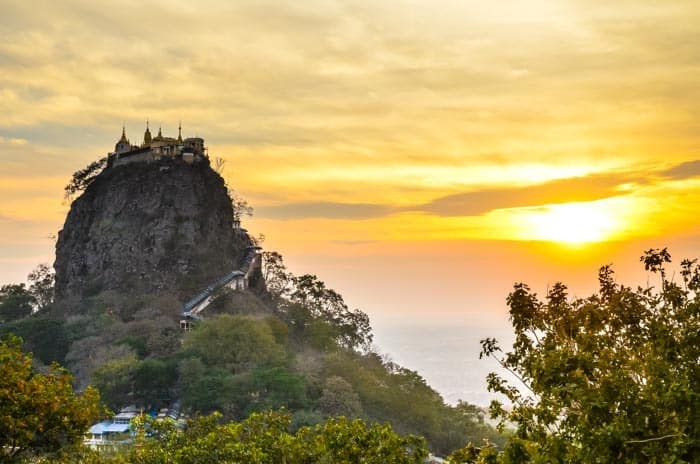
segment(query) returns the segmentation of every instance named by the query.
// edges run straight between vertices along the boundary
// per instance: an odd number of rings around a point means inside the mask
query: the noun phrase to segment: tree
[[[250,399],[242,393],[241,389],[247,393],[246,388],[240,388],[242,379],[221,368],[211,368],[202,370],[202,375],[196,378],[190,377],[187,381],[183,381],[183,405],[201,413],[222,412],[229,414],[245,407],[240,405],[241,401]],[[192,364],[186,364],[188,368]]]
[[[318,401],[321,411],[330,416],[342,416],[351,418],[359,416],[361,412],[361,404],[358,396],[353,389],[351,384],[341,377],[337,376],[331,376],[325,380],[321,396]]]
[[[148,359],[139,363],[134,374],[134,397],[145,405],[150,405],[159,407],[168,404],[171,398],[170,390],[172,385],[176,384],[177,376],[177,365],[174,361],[169,362],[159,359]]]
[[[306,378],[283,367],[272,367],[270,368],[259,368],[253,371],[251,377],[251,385],[254,389],[255,400],[252,404],[248,405],[248,411],[261,411],[278,409],[282,407],[292,410],[302,409],[307,404],[306,391]]]
[[[0,462],[15,462],[24,456],[33,456],[56,452],[63,448],[79,443],[88,427],[102,413],[99,403],[99,395],[96,389],[88,388],[80,395],[75,394],[72,387],[72,377],[55,363],[46,374],[33,373],[31,357],[21,352],[21,339],[11,336],[5,341],[0,342],[0,365],[3,371],[0,380]]]
[[[137,422],[137,432],[134,447],[129,450],[126,457],[128,462],[143,464],[169,463],[176,464],[230,462],[261,464],[313,464],[336,463],[395,464],[422,464],[428,455],[423,440],[414,436],[401,437],[388,425],[369,425],[362,420],[348,421],[344,419],[331,420],[313,427],[302,427],[294,434],[290,432],[291,419],[289,414],[277,412],[255,413],[241,422],[221,423],[221,416],[217,414],[191,419],[182,431],[170,423],[141,418]]]
[[[24,349],[32,352],[34,360],[38,360],[48,365],[54,362],[63,363],[70,347],[71,340],[64,319],[47,313],[38,313],[0,326],[0,339],[10,334],[21,337],[24,342]]]
[[[244,216],[252,217],[254,213],[254,208],[236,191],[230,188],[228,190],[229,197],[230,197],[233,209],[233,216],[234,222],[240,224]]]
[[[234,374],[248,371],[258,366],[271,365],[281,362],[284,358],[284,351],[282,346],[277,343],[268,324],[264,321],[256,320],[249,317],[222,315],[212,319],[201,322],[187,337],[184,342],[185,349],[197,356],[208,366],[223,368]]]
[[[263,252],[263,274],[267,289],[272,296],[282,317],[289,325],[298,340],[311,341],[314,348],[329,349],[328,343],[350,349],[361,348],[365,349],[370,346],[372,339],[369,317],[358,309],[350,310],[340,294],[329,288],[317,276],[308,274],[299,276],[295,276],[287,270],[282,255],[273,251]]]
[[[36,303],[36,300],[30,291],[26,287],[22,282],[21,284],[8,284],[0,287],[0,321],[5,322],[16,320],[27,316],[31,314]]]
[[[36,301],[37,310],[41,310],[45,308],[53,302],[54,294],[54,281],[55,277],[53,269],[46,264],[41,264],[28,275],[29,291]]]
[[[319,449],[317,453],[321,458],[318,462],[376,463],[389,464],[416,464],[423,463],[427,457],[424,439],[414,436],[401,437],[387,424],[375,424],[369,425],[361,419],[350,421],[342,418],[332,419],[311,429],[318,437]]]
[[[286,268],[283,257],[279,252],[273,251],[266,251],[262,253],[263,269],[263,274],[267,289],[275,300],[288,296],[294,276]]]
[[[107,158],[105,157],[91,163],[85,168],[74,173],[69,183],[64,189],[65,193],[64,195],[65,199],[70,201],[75,195],[85,190],[99,175],[107,165]]]
[[[299,305],[309,311],[311,317],[320,319],[337,331],[335,339],[342,347],[349,348],[368,347],[372,340],[371,328],[368,316],[360,310],[349,310],[341,295],[329,288],[314,275],[307,274],[292,278],[292,288],[289,299],[292,305]]]
[[[612,269],[605,265],[599,272],[600,291],[586,299],[569,298],[566,286],[557,282],[542,301],[524,283],[517,284],[507,300],[516,337],[512,351],[503,353],[494,339],[482,340],[482,355],[492,357],[522,381],[523,387],[517,388],[493,373],[488,376],[489,390],[503,394],[514,404],[511,412],[495,401],[491,406],[492,414],[501,419],[501,428],[509,421],[517,427],[500,456],[501,462],[696,462],[700,455],[700,299],[700,268],[695,259],[681,262],[681,285],[668,279],[665,267],[671,260],[667,250],[650,249],[641,258],[647,271],[659,275],[660,286],[634,289],[615,283]]]
[[[139,362],[132,353],[120,358],[114,359],[107,362],[98,367],[92,375],[94,384],[102,394],[105,402],[113,409],[118,409],[126,404],[133,399],[136,373],[139,367]]]
[[[222,176],[225,169],[226,161],[224,158],[220,157],[215,157],[214,160],[213,167],[212,167],[215,172],[221,176]]]

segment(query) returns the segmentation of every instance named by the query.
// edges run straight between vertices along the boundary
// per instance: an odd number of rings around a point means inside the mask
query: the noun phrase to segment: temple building
[[[180,124],[178,128],[178,138],[164,137],[160,128],[156,136],[152,137],[147,120],[142,145],[132,145],[127,137],[123,126],[121,138],[117,142],[113,152],[108,153],[108,167],[112,167],[135,162],[147,162],[158,161],[162,159],[180,159],[189,163],[199,161],[207,157],[207,149],[204,144],[204,140],[198,137],[182,138],[182,129]]]

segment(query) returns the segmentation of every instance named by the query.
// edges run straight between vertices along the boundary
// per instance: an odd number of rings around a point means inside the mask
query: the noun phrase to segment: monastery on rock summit
[[[181,131],[181,125],[178,126],[178,138],[164,137],[160,128],[157,136],[152,137],[147,121],[142,145],[132,145],[126,135],[124,126],[121,137],[116,144],[114,152],[108,153],[108,167],[112,167],[137,162],[145,162],[158,161],[162,159],[180,159],[188,163],[199,161],[207,157],[207,149],[204,145],[204,139],[198,137],[182,138]]]

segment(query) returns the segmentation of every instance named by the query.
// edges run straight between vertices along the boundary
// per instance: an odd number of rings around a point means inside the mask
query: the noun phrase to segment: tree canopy
[[[28,275],[27,279],[30,285],[29,290],[30,294],[34,297],[37,310],[41,310],[46,308],[53,302],[54,296],[54,281],[55,279],[54,270],[46,264],[41,264]]]
[[[298,340],[304,340],[311,343],[316,348],[328,349],[332,344],[347,349],[368,349],[372,341],[372,335],[369,316],[358,309],[350,310],[341,295],[328,287],[315,275],[308,274],[296,276],[286,270],[282,256],[276,252],[264,252],[263,257],[263,274],[268,288],[281,316],[290,327],[291,334]]]
[[[422,464],[427,454],[423,439],[413,436],[400,437],[389,425],[369,424],[361,420],[332,419],[312,427],[302,427],[294,433],[290,432],[291,416],[285,413],[268,412],[253,414],[242,422],[220,423],[221,415],[215,414],[190,420],[183,431],[178,429],[171,423],[143,419],[138,423],[136,445],[126,453],[126,462],[144,464],[169,462],[175,464],[234,462],[257,464],[348,463],[383,464]]]
[[[19,284],[8,284],[0,287],[0,322],[5,322],[17,320],[27,316],[31,314],[36,303],[36,299],[23,283]]]
[[[99,396],[95,389],[89,388],[79,395],[75,394],[72,387],[72,377],[63,369],[54,364],[46,374],[40,374],[33,371],[31,357],[21,352],[21,339],[11,336],[5,341],[0,341],[0,364],[2,371],[0,378],[0,462],[15,462],[24,457],[50,454],[80,443],[87,428],[100,415]]]
[[[0,287],[0,322],[8,322],[18,320],[30,315],[34,312],[42,310],[46,308],[53,302],[54,288],[54,274],[52,269],[46,264],[41,264],[27,276],[29,288],[24,283],[16,284],[7,284]]]
[[[616,283],[610,265],[599,270],[599,292],[587,298],[570,298],[566,285],[555,283],[542,301],[526,284],[517,284],[507,300],[516,337],[512,350],[504,353],[493,338],[482,341],[482,355],[494,358],[523,383],[518,387],[495,374],[489,374],[489,390],[504,394],[514,406],[509,410],[494,401],[490,412],[501,420],[501,427],[515,423],[515,431],[502,452],[498,454],[488,445],[483,448],[479,462],[557,462],[578,463],[601,462],[696,462],[700,457],[700,322],[700,268],[696,260],[681,261],[681,283],[669,279],[666,267],[671,260],[667,250],[650,249],[641,258],[646,270],[658,277],[658,286],[631,288]],[[473,448],[455,456],[454,462],[478,462]]]

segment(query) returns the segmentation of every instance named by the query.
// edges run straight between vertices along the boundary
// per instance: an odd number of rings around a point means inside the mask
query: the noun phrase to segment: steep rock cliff
[[[213,280],[242,265],[251,242],[246,233],[233,227],[233,209],[223,180],[205,161],[191,165],[178,161],[156,163],[138,163],[106,169],[88,187],[82,195],[73,202],[56,245],[56,298],[85,297],[112,289],[124,295],[169,293],[181,299],[187,298]]]

